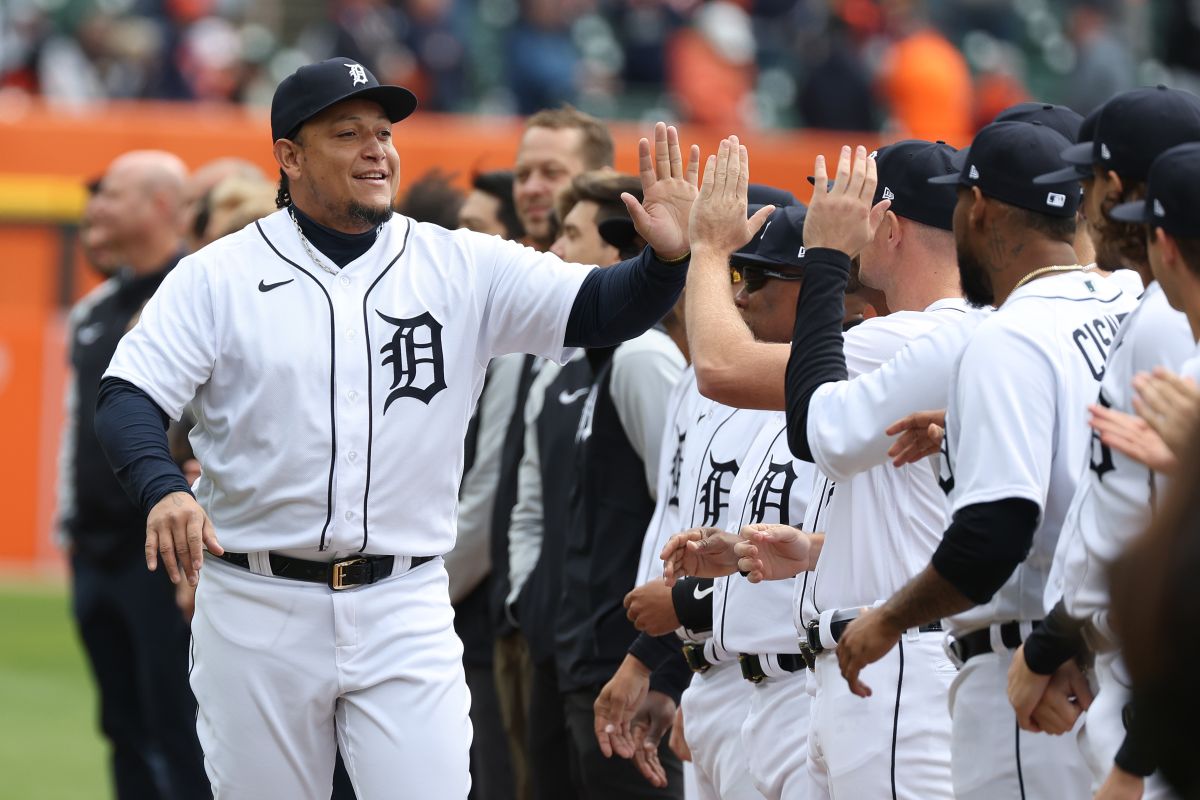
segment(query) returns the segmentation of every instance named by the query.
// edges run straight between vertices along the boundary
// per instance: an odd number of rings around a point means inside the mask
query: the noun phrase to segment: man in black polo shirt
[[[125,154],[114,161],[90,200],[85,221],[84,250],[109,279],[72,308],[67,339],[73,375],[67,387],[67,416],[60,466],[59,520],[71,561],[73,610],[99,689],[101,727],[110,744],[115,791],[117,798],[206,798],[211,797],[195,729],[195,702],[188,684],[188,626],[175,601],[175,590],[164,572],[149,572],[143,567],[144,516],[121,489],[92,429],[100,379],[120,339],[182,253],[180,221],[186,168],[178,158],[165,152],[141,151]]]

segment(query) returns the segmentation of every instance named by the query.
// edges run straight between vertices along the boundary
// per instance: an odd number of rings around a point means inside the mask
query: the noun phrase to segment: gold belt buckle
[[[334,562],[333,561],[329,585],[332,590],[337,591],[362,585],[361,583],[347,583],[345,576],[345,570],[349,567],[362,565],[368,563],[368,559],[361,557],[357,557]]]

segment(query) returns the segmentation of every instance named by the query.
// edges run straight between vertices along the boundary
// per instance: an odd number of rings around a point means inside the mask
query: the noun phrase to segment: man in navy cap
[[[122,340],[101,385],[95,429],[120,480],[147,514],[147,565],[194,584],[203,564],[206,576],[197,592],[191,682],[199,703],[198,730],[213,791],[220,798],[329,798],[336,744],[359,798],[464,798],[468,792],[469,704],[441,555],[453,546],[465,430],[491,357],[525,351],[562,361],[571,348],[612,345],[646,331],[672,307],[682,286],[688,253],[687,216],[695,191],[698,149],[692,151],[687,174],[675,131],[663,125],[639,144],[644,200],[628,207],[648,247],[638,256],[602,271],[569,264],[496,237],[420,224],[391,213],[400,167],[391,127],[414,111],[416,100],[402,87],[382,86],[360,63],[338,58],[302,67],[279,85],[271,107],[273,150],[281,171],[278,212],[185,258],[146,306],[136,327]],[[188,407],[198,420],[190,436],[204,471],[193,489],[170,460],[163,424]]]
[[[1007,672],[1015,650],[1041,620],[1048,568],[1087,447],[1083,411],[1097,390],[1109,344],[1134,299],[1075,264],[1072,246],[1079,193],[1072,175],[1056,183],[1034,185],[1033,179],[1055,165],[1069,141],[1046,126],[1004,121],[984,128],[969,147],[958,174],[931,179],[931,183],[957,185],[954,232],[964,295],[973,305],[997,308],[977,326],[961,355],[951,382],[938,480],[949,500],[952,520],[926,567],[882,604],[858,617],[842,634],[837,653],[843,675],[854,694],[869,696],[888,687],[873,680],[868,687],[863,670],[897,646],[910,628],[945,618],[950,628],[950,651],[960,669],[951,688],[953,795],[970,800],[1015,797],[1090,798],[1090,777],[1074,742],[1021,731],[1005,695]],[[1057,704],[1042,710],[1041,722],[1074,722],[1081,710],[1061,692]],[[1077,669],[1059,676],[1086,707],[1088,690]],[[923,433],[929,420],[917,419],[911,425]]]

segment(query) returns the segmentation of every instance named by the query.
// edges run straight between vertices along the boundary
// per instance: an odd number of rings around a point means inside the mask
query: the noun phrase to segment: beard
[[[861,290],[863,286],[860,276],[861,271],[860,256],[854,256],[851,261],[851,268],[848,276],[845,294],[852,294]]]
[[[970,305],[979,308],[989,306],[994,303],[994,292],[987,270],[981,261],[966,247],[960,245],[957,249],[957,257],[959,273],[964,297]]]
[[[390,220],[393,215],[393,209],[391,205],[370,206],[352,200],[347,207],[346,214],[349,219],[362,222],[373,227],[381,226]]]

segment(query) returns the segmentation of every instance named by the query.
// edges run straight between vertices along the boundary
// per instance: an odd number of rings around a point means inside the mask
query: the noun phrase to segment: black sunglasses
[[[740,265],[742,266],[731,266],[731,279],[733,283],[743,282],[747,293],[753,293],[762,289],[771,278],[786,281],[800,281],[803,277],[802,273],[790,272],[782,272],[758,266]]]

